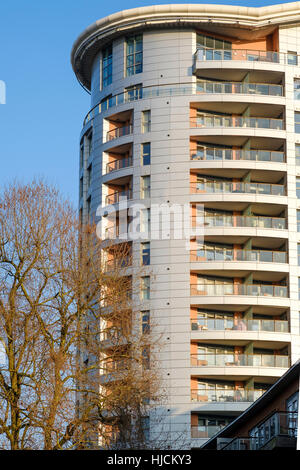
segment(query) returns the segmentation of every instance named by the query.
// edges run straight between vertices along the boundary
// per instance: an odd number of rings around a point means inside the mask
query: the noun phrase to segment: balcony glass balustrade
[[[111,259],[104,262],[104,267],[106,272],[114,271],[115,270],[124,268],[128,267],[132,265],[132,258],[131,256],[127,256],[120,259]]]
[[[191,193],[203,193],[208,194],[213,193],[241,193],[265,195],[276,195],[285,196],[286,194],[285,186],[277,184],[261,183],[249,182],[251,183],[239,182],[217,181],[209,181],[205,182],[199,182],[191,184]]]
[[[278,217],[256,216],[230,215],[221,214],[213,216],[205,215],[204,217],[200,215],[196,216],[192,216],[192,226],[194,227],[203,225],[207,227],[247,227],[279,229],[286,229],[286,219]]]
[[[289,356],[285,355],[263,354],[244,354],[232,352],[233,353],[200,353],[191,355],[191,367],[271,367],[288,368],[290,364]]]
[[[124,191],[115,192],[109,195],[107,195],[105,199],[106,205],[112,204],[119,203],[122,198],[125,199],[132,199],[132,191],[130,190],[122,190]]]
[[[133,126],[131,125],[126,125],[128,126],[119,127],[111,130],[107,132],[106,137],[106,141],[110,141],[120,137],[132,134],[133,130]]]
[[[138,89],[133,93],[130,91],[125,91],[110,97],[94,106],[85,116],[83,124],[84,126],[95,117],[101,113],[106,111],[111,108],[132,102],[138,100],[159,97],[179,96],[186,95],[193,95],[197,94],[197,84],[189,82],[187,83],[177,83],[171,84],[142,87]]]
[[[222,425],[215,425],[195,426],[191,426],[191,436],[193,439],[202,438],[211,438],[225,426],[225,423],[222,427]]]
[[[191,128],[252,128],[269,129],[284,130],[284,122],[282,119],[263,117],[229,116],[203,114],[203,115],[190,119],[190,124]]]
[[[224,446],[221,450],[263,450],[272,439],[282,436],[297,439],[298,417],[298,412],[275,412],[264,421],[257,426],[254,436],[244,437],[239,437],[235,438],[230,442]]]
[[[126,157],[128,158],[117,159],[106,164],[106,173],[110,173],[110,172],[118,170],[132,166],[132,157]]]
[[[223,50],[199,47],[194,55],[194,61],[217,61],[221,60],[223,61],[227,60],[250,61],[278,63],[280,62],[287,63],[287,54],[273,51],[262,51],[247,49]]]
[[[288,290],[287,286],[278,285],[252,284],[208,284],[197,284],[191,284],[191,295],[194,296],[194,295],[198,296],[202,295],[209,296],[237,295],[248,296],[259,296],[266,297],[264,296],[275,297],[281,297],[285,298],[288,297]]]
[[[268,332],[289,333],[289,322],[286,320],[262,319],[239,319],[235,321],[233,318],[203,318],[199,319],[191,319],[191,331],[239,331],[261,331]]]
[[[218,94],[216,93],[225,94],[249,94],[264,95],[279,96],[283,96],[283,88],[281,85],[271,84],[246,83],[240,82],[220,82],[199,81],[197,84],[197,93],[202,94]]]
[[[287,263],[287,253],[282,251],[258,250],[253,249],[253,250],[222,248],[224,247],[213,248],[205,247],[197,250],[191,250],[190,257],[191,262],[216,261],[242,261],[259,262],[282,263]]]
[[[265,390],[261,389],[246,389],[242,388],[236,389],[219,389],[206,388],[208,389],[195,390],[191,390],[191,401],[194,402],[253,402],[265,393]]]
[[[212,161],[225,160],[238,160],[236,161],[245,160],[257,161],[270,162],[276,162],[281,163],[285,162],[285,156],[284,152],[280,151],[262,150],[251,150],[220,148],[200,148],[196,150],[191,150],[190,155],[191,160]]]

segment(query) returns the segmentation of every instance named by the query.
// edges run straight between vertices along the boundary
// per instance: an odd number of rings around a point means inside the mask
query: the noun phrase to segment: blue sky
[[[69,58],[72,44],[81,31],[98,19],[120,10],[155,4],[184,3],[183,1],[152,1],[134,0],[106,2],[99,0],[54,0],[50,1],[32,0],[12,0],[1,3],[0,22],[0,80],[5,81],[7,89],[7,105],[0,105],[0,156],[1,162],[0,187],[15,178],[25,182],[36,176],[46,177],[48,182],[56,184],[68,198],[77,204],[78,182],[78,140],[83,118],[89,108],[90,97],[79,85],[72,71]],[[238,1],[207,1],[203,3],[214,3],[247,6],[262,6],[289,2],[240,0]],[[189,0],[187,3],[200,3]]]

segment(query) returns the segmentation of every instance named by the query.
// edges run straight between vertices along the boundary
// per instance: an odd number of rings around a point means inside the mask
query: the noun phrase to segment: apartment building
[[[141,317],[160,325],[165,344],[160,356],[160,368],[168,393],[165,422],[172,445],[180,433],[185,436],[185,447],[197,448],[234,419],[258,398],[299,358],[300,352],[300,267],[300,63],[300,6],[298,2],[258,8],[195,4],[150,6],[115,13],[92,24],[76,40],[71,53],[72,66],[79,82],[91,95],[91,107],[84,120],[80,138],[79,210],[82,221],[90,217],[98,221],[99,209],[117,211],[113,223],[106,216],[101,219],[104,237],[121,244],[120,234],[129,229],[130,218],[121,218],[120,203],[125,198],[132,204],[143,204],[141,227],[150,227],[154,204],[171,208],[188,206],[191,229],[201,218],[203,229],[200,235],[158,237],[148,233],[148,238],[127,240],[135,264],[144,267],[142,279],[133,279],[141,288]],[[156,432],[149,415],[149,433]]]

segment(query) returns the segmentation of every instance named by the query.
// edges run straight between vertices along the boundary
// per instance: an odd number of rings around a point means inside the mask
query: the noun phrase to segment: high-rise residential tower
[[[157,237],[150,233],[148,238],[129,240],[135,262],[144,267],[141,280],[141,322],[158,321],[164,334],[165,346],[160,358],[160,367],[168,390],[167,423],[170,435],[183,431],[190,447],[196,448],[253,402],[300,357],[299,319],[300,273],[300,78],[300,2],[257,8],[195,4],[150,6],[115,13],[92,24],[79,36],[72,49],[72,65],[79,82],[91,95],[91,108],[85,117],[80,137],[80,212],[82,218],[95,217],[98,207],[115,209],[117,213],[114,224],[102,217],[103,233],[108,238],[117,237],[124,228],[118,215],[118,204],[124,195],[132,203],[143,203],[142,219],[144,226],[150,225],[154,204],[173,210],[187,207],[192,228],[198,215],[204,222],[204,233],[199,235]]]

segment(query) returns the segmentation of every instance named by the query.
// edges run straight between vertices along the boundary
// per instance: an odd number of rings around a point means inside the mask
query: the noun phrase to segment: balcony
[[[238,193],[266,195],[286,196],[286,190],[284,185],[265,183],[258,183],[252,182],[248,183],[242,182],[214,181],[208,181],[206,182],[200,182],[191,184],[191,192],[193,193],[218,194],[216,193],[227,194],[234,194]]]
[[[202,319],[191,319],[191,330],[195,331],[252,331],[256,332],[260,331],[264,332],[289,333],[289,322],[286,320],[262,319],[240,319],[236,320],[227,318],[224,319],[220,318],[206,318]]]
[[[132,157],[127,157],[129,158],[117,159],[112,161],[106,164],[106,174],[111,172],[126,168],[132,166]]]
[[[278,285],[252,284],[231,284],[192,284],[190,288],[191,290],[191,296],[222,296],[231,295],[248,296],[260,296],[277,297],[288,298],[288,290],[287,286]]]
[[[191,128],[246,128],[267,129],[284,130],[284,123],[283,119],[260,117],[229,116],[216,115],[210,114],[204,114],[195,118],[190,118],[190,124]]]
[[[190,258],[191,262],[221,261],[224,262],[236,261],[237,262],[242,261],[257,262],[280,263],[287,263],[287,253],[283,251],[277,251],[253,249],[252,250],[223,248],[224,247],[212,248],[205,247],[197,250],[191,250],[190,254]]]
[[[108,142],[117,138],[118,138],[129,135],[133,133],[133,126],[131,125],[127,125],[129,126],[118,127],[107,132],[106,137],[106,142]]]
[[[231,352],[233,353],[202,353],[202,352],[197,355],[191,355],[191,367],[271,367],[288,368],[290,365],[290,361],[288,355],[262,354],[248,354]]]
[[[260,389],[247,389],[243,388],[235,389],[216,389],[206,388],[208,389],[195,390],[191,390],[191,402],[200,402],[221,403],[232,402],[236,403],[241,402],[253,402],[265,393],[266,390]]]
[[[196,53],[194,55],[194,61],[227,61],[229,60],[242,61],[278,63],[281,61],[286,62],[285,58],[286,54],[273,51],[263,51],[247,49],[221,50],[217,49],[203,48],[202,47],[197,49]]]
[[[249,227],[275,229],[281,230],[286,229],[286,219],[278,217],[255,216],[231,215],[219,214],[221,215],[214,216],[204,215],[204,219],[202,216],[192,216],[192,227],[200,226],[202,224],[207,227]]]
[[[132,264],[132,256],[127,256],[120,259],[112,259],[105,261],[104,266],[104,271],[106,272],[110,272],[117,271],[124,268],[130,267]]]
[[[121,191],[118,191],[106,196],[105,201],[105,203],[106,205],[115,204],[119,203],[121,199],[132,199],[132,191],[130,190],[125,190]]]
[[[197,94],[243,94],[275,96],[284,96],[284,90],[282,85],[272,84],[245,83],[241,82],[223,82],[197,81]]]
[[[216,425],[196,426],[191,426],[191,438],[196,439],[203,438],[207,439],[212,437],[223,428],[225,427],[225,423],[222,427],[222,425]]]
[[[235,160],[239,161],[243,160],[267,162],[285,163],[285,156],[284,152],[280,151],[262,150],[251,150],[220,148],[203,148],[199,149],[190,151],[190,160],[211,161],[230,161]]]
[[[247,437],[237,437],[220,449],[222,450],[270,450],[278,448],[296,448],[296,447],[298,412],[275,412],[259,425],[256,429],[255,436]]]

